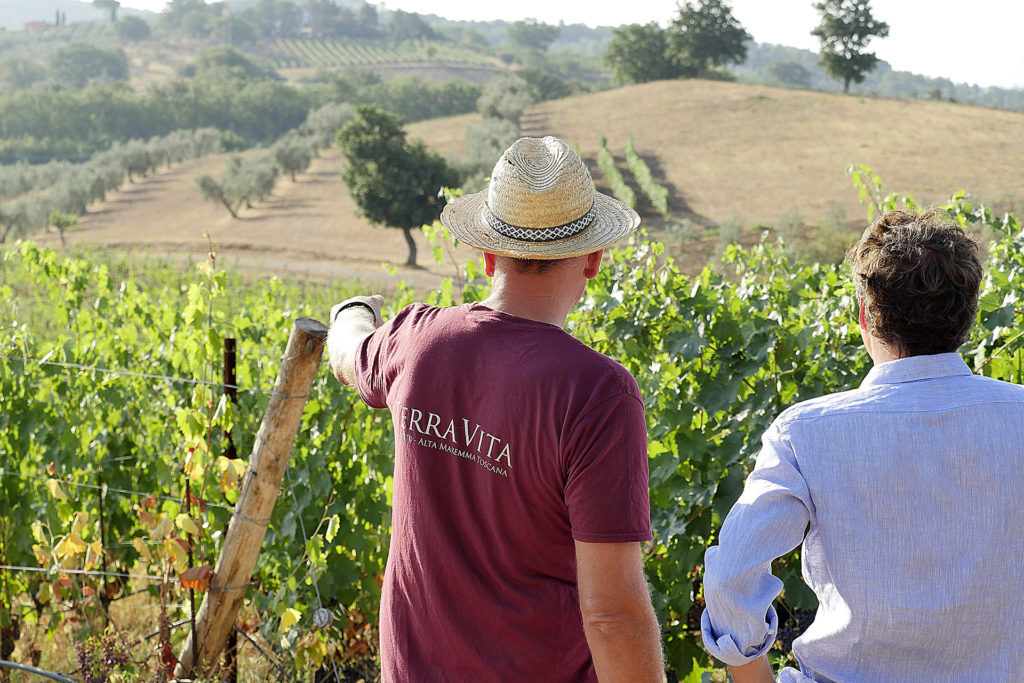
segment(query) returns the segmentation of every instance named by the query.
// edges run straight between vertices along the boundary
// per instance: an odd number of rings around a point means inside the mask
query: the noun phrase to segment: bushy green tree
[[[290,177],[294,183],[296,174],[305,171],[309,166],[312,160],[313,141],[309,138],[293,134],[282,136],[271,148],[270,152],[278,168]]]
[[[297,4],[288,0],[259,0],[255,7],[250,8],[244,14],[245,18],[251,21],[255,26],[260,36],[267,38],[289,38],[298,36],[303,22],[302,11]]]
[[[865,50],[873,37],[886,37],[889,33],[888,23],[874,19],[869,0],[824,0],[813,5],[821,15],[821,22],[811,33],[821,41],[820,62],[829,76],[843,81],[844,92],[848,92],[851,82],[861,83],[867,73],[873,70],[878,62],[876,54]]]
[[[9,236],[15,236],[27,227],[28,219],[25,204],[21,202],[0,204],[0,244],[5,243]]]
[[[693,71],[698,78],[705,78],[710,67],[718,67],[733,62],[740,63],[746,58],[746,43],[752,39],[750,35],[733,15],[730,6],[722,0],[699,0],[681,4],[669,30],[669,54],[678,64]]]
[[[468,127],[466,133],[466,146],[465,171],[469,174],[489,174],[494,165],[501,155],[520,135],[520,129],[512,122],[504,119],[484,118],[481,124]]]
[[[668,33],[659,27],[657,23],[653,22],[644,25],[632,24],[614,29],[614,35],[602,57],[604,63],[612,69],[615,82],[622,84],[642,83],[651,81],[676,78],[683,74],[683,70],[669,55]]]
[[[513,22],[507,29],[507,37],[514,46],[524,49],[531,49],[543,52],[547,50],[560,34],[560,27],[550,25],[533,18]]]
[[[0,82],[12,90],[28,88],[46,78],[46,71],[44,67],[34,60],[27,57],[12,55],[0,62]]]
[[[135,16],[128,16],[121,19],[116,25],[116,29],[118,36],[122,42],[136,42],[148,39],[151,35],[151,30],[149,24],[142,18]]]
[[[190,65],[183,70],[184,75],[211,82],[243,81],[252,80],[281,80],[280,76],[271,67],[258,63],[248,56],[229,46],[220,46],[200,51],[195,57]]]
[[[347,103],[336,103],[332,102],[310,111],[303,126],[303,130],[314,139],[318,148],[326,148],[334,142],[337,131],[348,121],[354,117],[354,107]]]
[[[113,24],[117,22],[117,13],[120,6],[119,0],[93,0],[93,6],[106,13],[110,24]]]
[[[435,40],[437,36],[431,28],[422,18],[419,14],[396,10],[392,15],[387,27],[388,37],[395,42],[400,42],[414,40]]]
[[[533,67],[518,69],[515,74],[526,81],[532,89],[538,102],[568,97],[577,93],[577,89],[561,78],[545,70]]]
[[[477,102],[478,111],[486,118],[504,119],[512,122],[518,127],[522,115],[525,109],[537,100],[535,91],[525,79],[513,73],[504,72],[494,75],[485,85]]]
[[[72,229],[76,228],[78,225],[77,215],[68,213],[63,213],[54,209],[48,216],[48,223],[56,229],[57,229],[60,237],[62,248],[66,247],[65,238],[65,232]]]
[[[402,230],[409,250],[406,265],[416,266],[416,245],[411,231],[437,219],[443,206],[443,200],[437,197],[441,188],[458,186],[459,174],[442,157],[428,150],[420,139],[408,142],[399,117],[376,106],[363,105],[356,108],[354,119],[345,124],[337,134],[337,145],[345,161],[341,175],[360,213],[374,223]]]
[[[269,155],[247,158],[236,154],[229,158],[219,181],[207,174],[202,174],[195,179],[204,199],[221,203],[229,212],[233,218],[238,218],[238,211],[244,203],[250,209],[253,201],[263,199],[273,191],[277,177],[277,169]]]
[[[128,79],[128,60],[123,50],[119,49],[106,50],[98,48],[86,43],[73,43],[59,49],[51,56],[50,63],[51,75],[54,81],[71,88],[82,88],[91,81],[116,81]]]
[[[797,62],[791,61],[774,61],[767,65],[765,72],[769,78],[778,83],[807,89],[810,88],[811,80],[811,75],[809,71]]]

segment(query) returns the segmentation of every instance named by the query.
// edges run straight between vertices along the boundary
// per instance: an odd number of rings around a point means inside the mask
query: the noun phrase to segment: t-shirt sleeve
[[[565,498],[574,540],[584,542],[643,542],[651,539],[647,438],[643,404],[638,397],[623,393],[592,408],[575,425],[567,451]]]
[[[357,350],[355,365],[356,389],[363,401],[370,407],[380,409],[387,407],[387,397],[402,360],[399,352],[402,347],[401,339],[410,323],[413,305],[404,309],[361,342]]]

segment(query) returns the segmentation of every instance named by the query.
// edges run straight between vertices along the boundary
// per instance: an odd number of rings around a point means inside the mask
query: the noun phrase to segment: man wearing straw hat
[[[622,366],[581,343],[562,330],[568,313],[600,268],[603,249],[636,229],[640,219],[632,209],[596,191],[584,163],[562,140],[523,138],[509,148],[495,166],[488,191],[459,198],[446,207],[440,219],[456,238],[484,252],[485,268],[493,283],[488,299],[450,308],[411,304],[384,325],[380,315],[381,296],[356,297],[333,307],[328,347],[334,374],[374,408],[390,408],[396,436],[392,539],[383,587],[380,624],[382,676],[387,681],[663,681],[660,635],[642,569],[641,543],[651,539],[644,409],[635,380]]]

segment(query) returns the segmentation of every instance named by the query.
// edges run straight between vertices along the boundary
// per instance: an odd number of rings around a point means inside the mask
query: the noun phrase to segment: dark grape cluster
[[[776,639],[776,646],[786,654],[791,653],[793,641],[801,635],[813,622],[816,610],[793,609],[784,614],[780,614],[780,622]]]
[[[114,672],[130,673],[134,672],[134,662],[131,657],[132,642],[129,636],[109,630],[102,634],[90,636],[83,641],[75,644],[77,655],[79,671],[84,683],[106,683]]]

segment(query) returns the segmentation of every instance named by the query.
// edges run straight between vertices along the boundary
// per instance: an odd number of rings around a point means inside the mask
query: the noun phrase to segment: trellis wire
[[[79,371],[106,374],[111,376],[149,379],[187,384],[222,388],[288,399],[308,399],[310,395],[289,395],[257,387],[245,387],[241,385],[152,373],[143,373],[82,364],[0,354],[0,359]],[[171,577],[88,570],[30,567],[7,565],[0,565],[0,570],[97,576],[179,583],[180,579]],[[180,502],[180,497],[159,495],[143,492],[53,478],[71,487],[85,488],[124,495]],[[270,448],[264,439],[258,437],[261,450],[264,446],[283,467],[288,480],[288,490],[297,509],[299,507],[290,473],[290,461],[286,462]],[[287,673],[245,632],[234,625],[235,631],[242,634],[274,667],[288,679]],[[233,507],[214,503],[206,503],[207,506],[233,511],[233,516],[256,524],[267,525],[271,519],[261,520],[248,519],[236,513]],[[52,478],[42,476],[10,471],[0,468],[0,476],[7,475],[44,481]],[[324,609],[315,571],[310,568],[309,576],[312,580],[319,608]],[[250,584],[235,586],[209,586],[209,590],[227,590],[247,588]],[[299,522],[305,545],[310,542],[300,513]],[[102,462],[138,459],[140,455],[108,459]],[[332,667],[336,681],[341,681],[336,663],[332,660]],[[172,624],[172,628],[187,623],[188,619]],[[115,599],[121,599],[144,591],[136,591]],[[157,635],[159,631],[144,638],[147,639]]]
[[[153,494],[145,492],[117,488],[104,485],[103,486],[81,482],[75,482],[55,477],[45,477],[38,475],[10,471],[0,468],[0,476],[9,476],[46,481],[53,479],[70,487],[85,488],[144,498],[151,497],[160,500],[175,502],[181,502],[183,498],[171,496]],[[206,506],[230,511],[234,509],[231,506],[203,501]]]
[[[309,398],[310,394],[302,395],[294,395],[282,394],[271,389],[256,387],[245,387],[238,385],[228,385],[218,382],[151,373],[144,373],[93,366],[75,363],[52,361],[21,356],[0,355],[0,359],[15,361],[25,363],[33,363],[43,366],[51,366],[88,372],[98,372],[114,376],[150,379],[196,385],[215,387],[224,387],[252,394],[259,394],[287,399],[302,398]]]

